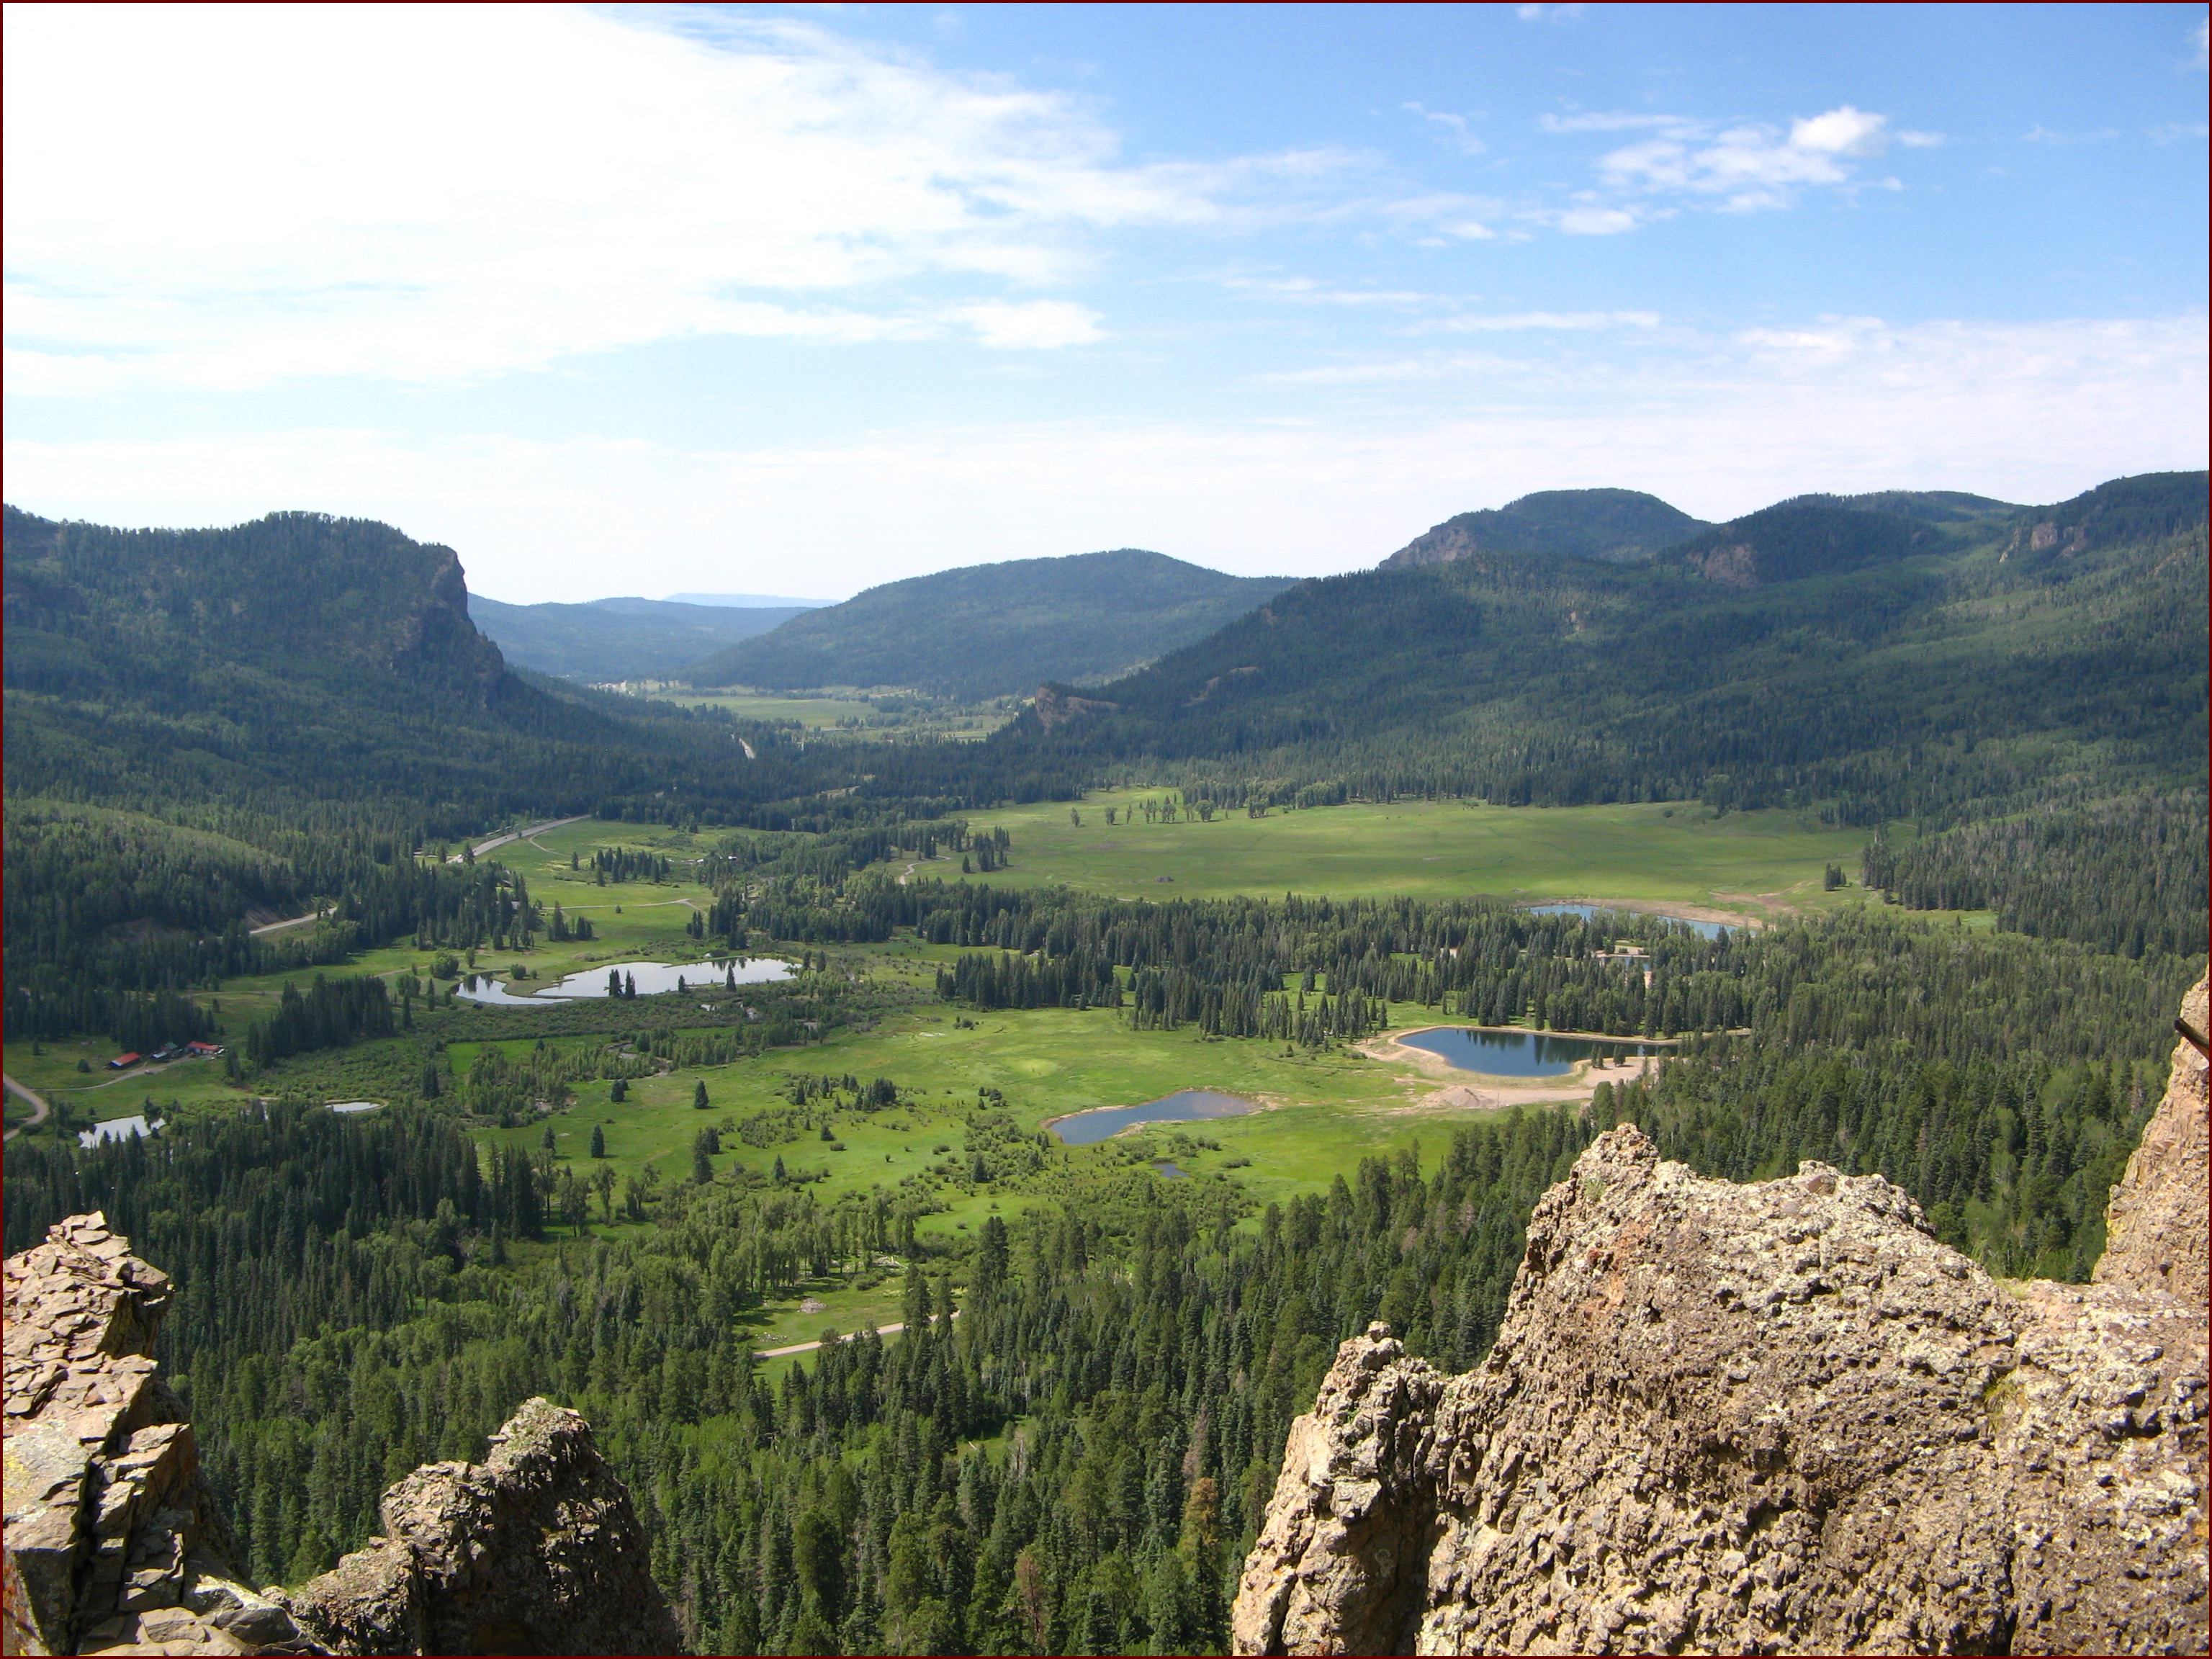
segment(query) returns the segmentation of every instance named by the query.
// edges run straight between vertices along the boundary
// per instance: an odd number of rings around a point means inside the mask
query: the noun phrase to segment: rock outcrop
[[[672,1654],[682,1650],[672,1613],[648,1571],[649,1547],[623,1486],[599,1455],[583,1418],[540,1398],[527,1401],[496,1437],[485,1464],[450,1462],[422,1467],[387,1491],[380,1508],[386,1534],[283,1599],[295,1619],[337,1652],[350,1654]]]
[[[528,1401],[497,1437],[487,1463],[428,1465],[391,1488],[381,1503],[386,1535],[294,1592],[249,1589],[230,1565],[235,1551],[223,1517],[199,1471],[192,1425],[149,1355],[173,1285],[94,1213],[64,1219],[41,1244],[5,1261],[5,1419],[4,1651],[9,1654],[506,1653],[675,1653],[678,1639],[668,1604],[648,1575],[648,1547],[623,1487],[599,1455],[585,1420],[541,1399]]]
[[[1297,1419],[1260,1540],[1247,1562],[1231,1623],[1236,1652],[2203,1652],[2206,1650],[2206,1065],[2184,1043],[2167,1092],[2112,1202],[2112,1245],[2091,1285],[2001,1282],[1932,1237],[1911,1199],[1888,1182],[1808,1162],[1793,1178],[1742,1187],[1697,1176],[1627,1125],[1602,1135],[1537,1206],[1498,1340],[1482,1366],[1457,1377],[1408,1358],[1382,1326],[1342,1346],[1311,1415]],[[2189,1003],[2203,1030],[2205,987]]]
[[[8,1654],[188,1652],[217,1654],[319,1651],[279,1605],[246,1588],[228,1565],[228,1529],[198,1470],[196,1442],[179,1401],[158,1375],[149,1349],[173,1292],[169,1277],[137,1259],[97,1212],[58,1223],[44,1243],[4,1262],[4,1644]]]

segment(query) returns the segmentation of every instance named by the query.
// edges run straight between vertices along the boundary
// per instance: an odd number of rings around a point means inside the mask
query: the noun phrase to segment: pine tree
[[[704,1109],[709,1106],[708,1092],[703,1079],[696,1083],[692,1103],[695,1109]]]
[[[605,1145],[603,1127],[595,1123],[591,1133],[590,1156],[595,1159],[601,1159],[606,1156]]]

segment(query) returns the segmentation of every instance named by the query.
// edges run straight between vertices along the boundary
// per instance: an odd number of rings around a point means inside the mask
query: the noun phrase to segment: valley
[[[162,1349],[258,1582],[301,1583],[370,1535],[382,1486],[423,1460],[467,1455],[531,1393],[581,1411],[632,1492],[693,1650],[1218,1648],[1284,1451],[1339,1342],[1379,1317],[1440,1366],[1474,1366],[1501,1330],[1534,1205],[1616,1123],[1711,1178],[1770,1181],[1810,1158],[1899,1182],[1936,1239],[1998,1274],[2084,1283],[2106,1250],[2105,1207],[2165,1084],[2172,1010],[2203,960],[2203,641],[2185,608],[2204,545],[2167,480],[2065,504],[1786,504],[1644,555],[1663,505],[1604,499],[1449,521],[1381,570],[1286,586],[1104,685],[1073,672],[1123,636],[1076,626],[1047,662],[981,652],[970,684],[957,647],[1006,573],[960,580],[927,628],[878,598],[797,616],[859,672],[779,693],[652,685],[617,696],[503,664],[471,623],[454,556],[380,527],[292,515],[172,543],[9,516],[8,1074],[52,1110],[9,1097],[8,1244],[94,1207],[187,1288]],[[325,601],[266,617],[248,647],[183,599],[142,614],[127,562],[167,550],[244,591],[292,560]],[[849,1583],[905,1550],[866,1596],[799,1587],[775,1552],[804,1529]],[[1065,1593],[1024,1635],[1012,1586],[1050,1550]],[[920,1590],[920,1515],[966,1610]],[[408,626],[362,634],[379,586],[419,595]],[[2069,528],[2064,554],[2018,550],[2041,514]],[[1493,548],[1515,523],[1585,554]],[[110,1069],[192,1038],[222,1054]],[[1103,566],[1035,576],[1099,595]]]

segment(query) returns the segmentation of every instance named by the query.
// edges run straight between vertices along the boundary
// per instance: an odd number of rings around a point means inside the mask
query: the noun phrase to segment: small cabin
[[[111,1069],[125,1069],[140,1062],[143,1056],[137,1052],[130,1052],[119,1055],[111,1060],[107,1064]]]
[[[223,1046],[202,1042],[195,1041],[185,1043],[185,1047],[189,1053],[198,1057],[221,1057],[225,1052]]]

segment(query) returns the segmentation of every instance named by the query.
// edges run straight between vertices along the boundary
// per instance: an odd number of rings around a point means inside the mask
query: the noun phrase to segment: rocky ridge
[[[228,1565],[232,1539],[198,1467],[197,1446],[180,1401],[159,1376],[149,1351],[173,1291],[168,1276],[134,1257],[99,1213],[70,1218],[51,1229],[46,1242],[4,1261],[4,1647],[9,1654],[94,1652],[318,1652],[280,1605],[246,1587]]]
[[[599,1456],[583,1419],[539,1399],[528,1401],[497,1437],[487,1463],[428,1465],[392,1487],[381,1503],[386,1535],[294,1592],[250,1589],[231,1566],[234,1541],[199,1468],[191,1425],[149,1354],[173,1289],[168,1275],[137,1259],[99,1212],[69,1218],[5,1265],[4,1580],[0,1631],[6,1653],[675,1653],[678,1644],[672,1613],[647,1571],[647,1545],[623,1487]]]
[[[2203,1652],[2206,1650],[2206,1061],[2187,1043],[2177,1048],[2168,1090],[2110,1206],[2111,1244],[2090,1285],[2000,1281],[1935,1239],[1910,1196],[1885,1180],[1807,1162],[1794,1178],[1744,1186],[1700,1178],[1626,1125],[1603,1134],[1537,1206],[1499,1339],[1482,1366],[1455,1377],[1407,1356],[1383,1326],[1343,1346],[1310,1415],[1297,1419],[1260,1540],[1247,1561],[1231,1625],[1236,1652]],[[2206,986],[2185,1003],[2185,1018],[2205,1029]]]

